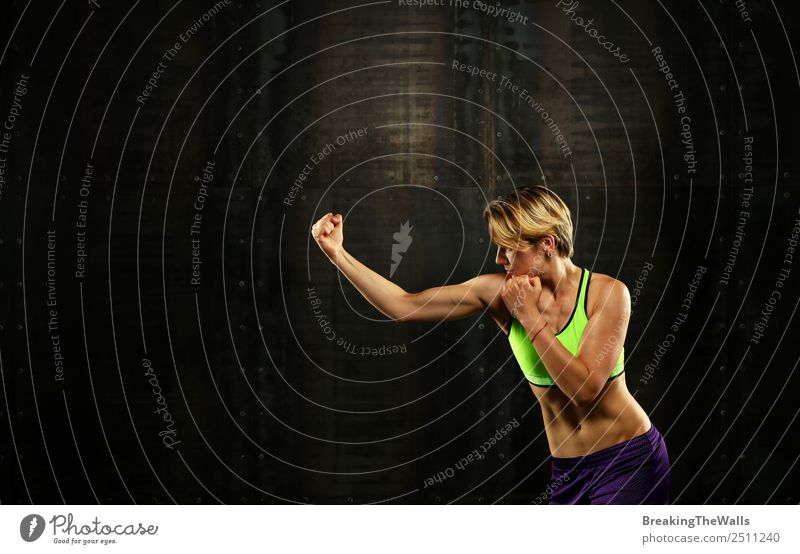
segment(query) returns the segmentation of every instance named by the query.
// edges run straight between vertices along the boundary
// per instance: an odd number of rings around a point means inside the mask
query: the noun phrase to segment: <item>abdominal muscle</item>
[[[551,453],[555,457],[573,457],[587,455],[646,433],[650,428],[651,424],[647,414],[628,391],[624,374],[608,382],[593,403],[584,407],[577,407],[557,386],[541,387],[530,385],[541,406],[545,429]]]

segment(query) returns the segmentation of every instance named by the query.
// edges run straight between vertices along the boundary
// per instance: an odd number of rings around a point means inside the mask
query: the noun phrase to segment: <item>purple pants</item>
[[[550,504],[669,504],[670,466],[665,440],[655,426],[651,425],[650,429],[644,434],[584,456],[564,458],[552,457],[551,491]]]

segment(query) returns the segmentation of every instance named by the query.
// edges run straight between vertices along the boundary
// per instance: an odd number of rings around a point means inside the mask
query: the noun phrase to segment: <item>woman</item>
[[[629,292],[625,285],[612,277],[576,266],[572,261],[573,251],[571,212],[561,198],[544,186],[529,186],[489,203],[483,211],[492,241],[498,246],[496,262],[504,267],[505,273],[479,275],[461,284],[430,288],[418,293],[410,293],[363,265],[343,249],[343,222],[341,214],[326,213],[312,228],[312,236],[326,255],[371,304],[395,321],[430,321],[458,319],[487,311],[510,340],[511,348],[540,405],[552,459],[550,504],[585,503],[665,504],[669,502],[669,461],[664,439],[626,387],[624,372],[624,342],[631,310]]]

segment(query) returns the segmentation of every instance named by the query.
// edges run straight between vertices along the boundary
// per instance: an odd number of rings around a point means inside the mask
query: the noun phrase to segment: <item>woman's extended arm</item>
[[[502,280],[491,274],[477,276],[461,284],[430,288],[418,293],[409,293],[399,286],[364,265],[345,250],[343,246],[343,221],[341,215],[328,213],[312,227],[312,235],[328,258],[372,305],[386,316],[397,321],[434,321],[460,319],[481,311],[491,302],[492,293],[498,297]]]

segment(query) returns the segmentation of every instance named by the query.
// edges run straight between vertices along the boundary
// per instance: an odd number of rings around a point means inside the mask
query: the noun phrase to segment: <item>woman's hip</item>
[[[655,426],[651,425],[648,431],[640,435],[585,456],[552,458],[551,484],[556,483],[551,502],[556,504],[595,503],[599,504],[618,503],[633,503],[664,504],[669,502],[669,478],[670,462],[664,438]]]

